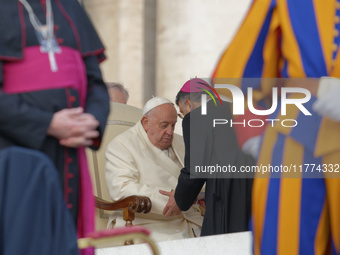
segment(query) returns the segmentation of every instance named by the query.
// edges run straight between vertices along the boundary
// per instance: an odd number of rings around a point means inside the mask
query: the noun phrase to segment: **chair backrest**
[[[115,137],[129,128],[133,126],[136,122],[140,120],[142,116],[142,109],[138,108],[128,105],[117,103],[111,103],[111,109],[110,114],[108,118],[106,129],[103,137],[101,146],[98,151],[87,150],[87,155],[89,166],[90,173],[92,178],[94,191],[94,195],[100,198],[108,201],[112,201],[110,197],[105,178],[105,152],[109,142]],[[96,209],[96,229],[99,230],[105,229],[107,224],[108,218],[112,212],[106,211],[100,209]]]

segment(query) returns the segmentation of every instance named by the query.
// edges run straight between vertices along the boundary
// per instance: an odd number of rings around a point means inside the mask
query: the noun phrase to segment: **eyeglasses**
[[[183,119],[184,117],[185,116],[181,113],[179,113],[177,114],[179,118]]]

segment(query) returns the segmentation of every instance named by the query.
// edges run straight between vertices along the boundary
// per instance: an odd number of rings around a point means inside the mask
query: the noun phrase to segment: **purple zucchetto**
[[[205,81],[201,79],[198,78],[195,78],[188,80],[182,87],[180,90],[180,91],[188,93],[202,92],[202,89],[199,88],[203,88],[210,91],[209,86],[209,84]]]

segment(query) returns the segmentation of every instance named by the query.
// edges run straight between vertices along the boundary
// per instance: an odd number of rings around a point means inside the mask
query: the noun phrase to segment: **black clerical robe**
[[[60,189],[59,178],[56,168],[48,157],[42,153],[31,149],[16,147],[10,147],[0,151],[0,254],[7,255],[37,255],[41,254],[58,255],[78,255],[77,240],[76,232],[72,223],[72,219],[63,201],[62,193]]]
[[[60,182],[64,192],[64,199],[73,216],[74,222],[77,224],[79,188],[79,157],[77,149],[67,148],[60,145],[58,140],[46,134],[54,113],[62,109],[80,106],[80,99],[79,92],[71,87],[47,89],[22,93],[8,94],[1,89],[4,85],[4,73],[0,70],[0,149],[13,145],[25,147],[41,151],[48,155],[57,167],[60,178]],[[104,59],[104,48],[97,34],[85,12],[77,0],[51,0],[54,19],[54,33],[60,46],[71,48],[80,52],[86,71],[87,94],[85,104],[85,112],[92,114],[100,123],[98,130],[102,138],[109,110],[109,99],[106,87],[103,81],[98,62]],[[7,64],[21,61],[25,59],[23,48],[39,45],[37,37],[26,10],[17,0],[0,0],[0,66],[2,71]],[[35,14],[42,24],[45,24],[46,1],[34,0],[28,0]],[[97,139],[91,148],[98,149],[101,139]],[[35,78],[39,80],[39,74]],[[22,83],[26,83],[23,78]]]
[[[246,178],[237,178],[232,174],[228,174],[224,173],[213,178],[205,178],[210,177],[205,174],[199,174],[195,177],[202,177],[200,178],[190,178],[190,170],[195,171],[195,166],[235,166],[238,170],[240,166],[255,165],[254,159],[250,156],[244,154],[238,146],[234,131],[230,123],[213,127],[213,119],[225,119],[229,121],[232,117],[230,111],[229,103],[223,101],[223,106],[219,105],[215,106],[212,100],[207,103],[208,115],[201,115],[201,107],[194,109],[184,117],[182,125],[183,129],[183,136],[185,144],[185,166],[181,171],[175,193],[175,199],[177,204],[181,210],[185,211],[192,205],[203,186],[206,182],[205,195],[206,212],[204,217],[201,236],[243,231],[247,231],[249,226],[251,202],[252,176],[247,175],[241,176]]]

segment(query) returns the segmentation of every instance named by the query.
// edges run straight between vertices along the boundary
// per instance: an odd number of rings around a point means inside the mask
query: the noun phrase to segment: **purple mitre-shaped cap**
[[[182,87],[180,90],[180,91],[188,93],[203,92],[203,90],[199,88],[202,88],[206,90],[211,90],[209,84],[205,81],[201,79],[197,78],[195,78],[188,80]]]

